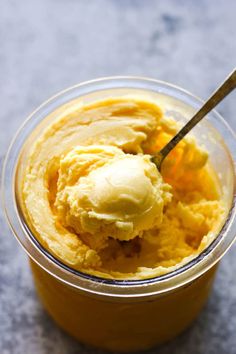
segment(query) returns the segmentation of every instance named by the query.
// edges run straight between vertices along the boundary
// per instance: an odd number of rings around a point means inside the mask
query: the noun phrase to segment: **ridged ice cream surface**
[[[115,239],[127,241],[137,237],[142,237],[144,231],[161,225],[163,217],[163,208],[167,201],[170,201],[171,196],[169,192],[170,186],[164,183],[162,177],[148,155],[139,155],[125,154],[121,149],[111,146],[100,146],[92,145],[88,147],[77,147],[71,151],[61,160],[60,164],[56,205],[61,222],[66,226],[70,226],[79,234],[86,234],[90,242],[95,244],[97,238],[102,241],[110,237]]]

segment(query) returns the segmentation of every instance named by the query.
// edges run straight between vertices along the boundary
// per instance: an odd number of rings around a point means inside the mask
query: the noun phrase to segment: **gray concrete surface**
[[[2,157],[16,129],[29,113],[43,101],[60,90],[81,81],[103,76],[124,74],[150,76],[177,84],[202,97],[206,97],[235,65],[236,46],[235,35],[235,24],[236,2],[232,0],[165,0],[21,0],[0,0],[0,156]],[[43,309],[36,296],[25,254],[12,236],[1,215],[0,226],[0,354],[58,354],[95,353],[94,349],[87,348],[79,344],[57,328]],[[205,309],[191,328],[175,340],[148,353],[175,354],[236,354],[236,246],[234,246],[224,258],[218,273],[213,292]],[[234,93],[218,109],[230,123],[236,128],[235,112],[236,108]]]

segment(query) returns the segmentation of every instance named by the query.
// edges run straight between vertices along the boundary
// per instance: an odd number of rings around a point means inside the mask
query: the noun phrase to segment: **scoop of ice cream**
[[[78,234],[101,239],[113,238],[121,240],[130,240],[137,236],[142,237],[143,231],[160,226],[163,215],[163,207],[171,199],[170,186],[164,183],[162,177],[148,155],[137,155],[125,154],[121,149],[111,146],[92,146],[84,147],[73,148],[60,162],[58,187],[55,205],[61,222],[64,226],[73,228]]]

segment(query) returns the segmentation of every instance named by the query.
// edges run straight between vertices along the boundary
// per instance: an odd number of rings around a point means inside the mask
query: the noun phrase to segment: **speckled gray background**
[[[202,97],[206,97],[234,66],[236,54],[235,28],[236,0],[159,0],[0,0],[0,156],[2,157],[16,129],[29,113],[43,101],[60,90],[81,81],[103,76],[128,74],[148,76],[172,82]],[[0,354],[59,354],[94,353],[95,349],[89,349],[79,344],[57,328],[42,308],[35,293],[25,254],[10,233],[5,223],[0,215]],[[236,354],[236,245],[225,256],[220,268],[211,298],[199,318],[189,330],[172,342],[150,352],[162,354]],[[236,111],[235,93],[218,108],[225,118],[236,128]]]

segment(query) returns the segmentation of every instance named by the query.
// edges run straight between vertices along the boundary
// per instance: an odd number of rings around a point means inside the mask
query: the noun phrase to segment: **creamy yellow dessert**
[[[186,137],[166,159],[160,173],[151,161],[151,156],[168,142],[179,128],[179,124],[170,118],[166,118],[157,104],[150,100],[132,97],[122,97],[100,101],[87,105],[73,103],[54,113],[54,120],[49,127],[41,132],[30,152],[24,173],[21,197],[24,215],[28,224],[39,241],[47,250],[64,263],[82,272],[107,278],[128,279],[143,279],[167,273],[185,264],[199,254],[216,236],[224,222],[226,210],[217,178],[208,161],[208,153],[197,145],[193,137]]]
[[[137,155],[125,154],[122,150],[112,146],[98,145],[94,145],[87,147],[77,147],[72,150],[60,161],[59,176],[57,184],[57,194],[55,205],[60,223],[67,227],[71,227],[93,247],[100,249],[105,246],[109,238],[126,241],[142,236],[144,231],[161,225],[164,203],[169,199],[165,190],[170,186],[163,184],[162,178],[154,164],[150,163],[150,157],[146,155]]]

